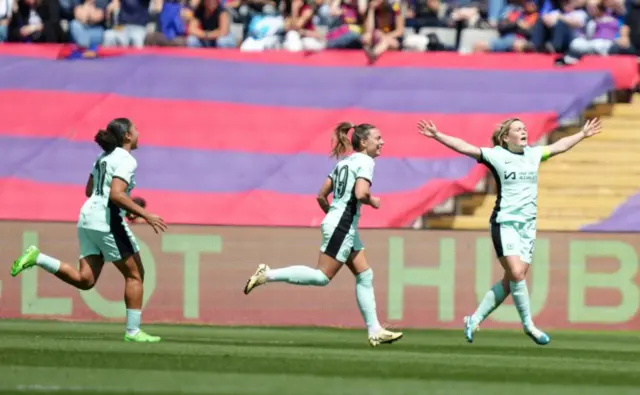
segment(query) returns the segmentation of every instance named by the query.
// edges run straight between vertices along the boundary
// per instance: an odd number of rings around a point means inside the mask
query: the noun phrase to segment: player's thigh
[[[95,231],[79,227],[77,229],[77,235],[79,250],[79,259],[82,261],[84,258],[92,256],[101,256],[101,251],[99,245],[95,240],[93,236]]]
[[[104,260],[99,247],[93,240],[91,230],[78,227],[77,232],[80,253],[79,260],[79,271],[82,279],[91,287],[96,283],[101,273],[104,264]]]
[[[113,263],[116,267],[126,279],[133,279],[138,280],[142,282],[144,281],[144,268],[139,252],[136,253],[118,261],[114,261]]]
[[[504,269],[507,276],[511,281],[522,281],[528,270],[528,265],[522,262],[521,255],[522,242],[519,228],[517,223],[507,222],[508,223],[491,224],[491,236],[495,251],[500,263]]]
[[[342,266],[349,258],[353,250],[354,242],[353,234],[346,229],[330,224],[321,224],[322,242],[320,249],[321,254],[318,263],[318,269],[320,270],[331,279],[339,271]]]
[[[131,256],[138,253],[139,248],[134,236],[126,224],[118,222],[117,224],[112,224],[110,232],[96,232],[94,235],[94,240],[100,249],[105,261],[114,262],[125,260]]]
[[[490,227],[491,238],[497,258],[501,258],[511,256],[520,256],[520,235],[515,223],[509,222],[504,223],[492,223]]]
[[[100,255],[90,255],[79,259],[79,271],[82,281],[90,288],[94,286],[97,282],[104,266],[104,258]]]
[[[518,230],[520,235],[521,245],[520,257],[523,262],[529,264],[532,262],[535,249],[536,236],[537,230],[536,221],[531,221],[521,225],[521,226]]]
[[[499,258],[500,263],[505,271],[505,277],[510,281],[518,282],[524,280],[529,268],[529,264],[522,262],[522,261],[519,255],[512,255]]]
[[[352,251],[349,258],[346,262],[347,266],[354,275],[357,275],[369,269],[370,267],[367,260],[363,245],[360,238],[358,230],[354,235],[354,239],[353,244]]]

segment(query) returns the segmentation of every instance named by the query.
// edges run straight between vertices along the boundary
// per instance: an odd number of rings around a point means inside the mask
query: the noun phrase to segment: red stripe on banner
[[[140,143],[144,145],[273,153],[307,153],[328,154],[330,150],[331,131],[339,121],[375,124],[381,131],[386,142],[383,155],[398,157],[450,157],[458,155],[438,144],[416,133],[416,123],[421,118],[433,120],[441,131],[467,139],[472,144],[486,146],[495,126],[505,118],[518,115],[527,125],[532,142],[556,127],[556,115],[552,113],[508,114],[470,114],[464,115],[383,113],[358,109],[330,110],[277,108],[235,104],[131,98],[107,94],[85,94],[60,92],[0,91],[0,117],[2,121],[0,134],[27,137],[61,137],[76,141],[92,141],[95,133],[115,117],[125,116],[133,120],[141,132]]]
[[[449,52],[419,53],[403,52],[387,53],[378,60],[375,67],[453,68],[483,70],[553,70],[559,72],[594,71],[608,71],[612,74],[617,89],[628,89],[634,87],[639,81],[637,58],[633,56],[617,56],[613,57],[585,56],[579,63],[568,68],[559,68],[554,65],[555,56],[539,54],[522,54],[502,53],[461,55]],[[282,51],[271,51],[256,53],[241,52],[237,50],[224,50],[177,48],[146,48],[141,50],[131,49],[101,49],[100,54],[104,56],[139,54],[150,54],[166,56],[192,57],[234,61],[315,66],[343,66],[362,67],[368,65],[363,51],[323,51],[315,54],[293,53]],[[0,48],[0,55],[24,56],[56,59],[65,47],[60,45],[3,44]]]
[[[324,217],[313,196],[291,195],[260,191],[238,194],[201,194],[146,190],[142,188],[134,191],[133,195],[145,197],[150,211],[160,214],[168,223],[181,224],[218,224],[284,226],[318,226]],[[83,187],[32,182],[16,179],[0,179],[0,219],[51,221],[76,221],[80,208],[85,200]],[[478,164],[464,180],[456,181],[435,180],[416,190],[399,193],[381,194],[382,207],[379,211],[364,206],[360,225],[366,228],[403,227],[422,214],[450,197],[471,190],[486,173],[484,166]],[[318,189],[324,180],[318,179]]]

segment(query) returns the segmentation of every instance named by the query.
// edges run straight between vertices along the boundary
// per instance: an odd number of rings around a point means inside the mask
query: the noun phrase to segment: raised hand
[[[581,131],[584,135],[584,137],[591,137],[602,132],[602,125],[600,119],[596,118],[590,120],[589,120],[588,120],[583,127]]]
[[[424,120],[422,120],[418,122],[417,126],[420,134],[430,138],[434,138],[439,133],[435,125],[432,121],[427,122]]]

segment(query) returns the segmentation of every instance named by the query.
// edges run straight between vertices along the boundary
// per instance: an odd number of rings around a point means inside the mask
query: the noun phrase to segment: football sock
[[[297,265],[299,266],[293,266],[277,269],[271,269],[266,273],[267,281],[270,282],[286,282],[290,284],[303,285],[326,286],[330,281],[329,279],[322,271],[305,266]]]
[[[141,310],[133,309],[126,309],[126,330],[127,334],[132,336],[138,333],[140,329],[139,328],[141,320]]]
[[[369,336],[373,335],[380,331],[381,327],[378,320],[376,309],[376,305],[373,284],[373,270],[370,268],[356,276],[356,297],[359,308],[368,330]]]
[[[531,316],[530,308],[529,295],[525,279],[521,281],[517,282],[510,281],[510,286],[513,299],[515,303],[515,306],[520,316],[521,321],[525,329],[528,328],[534,327]]]
[[[480,323],[504,301],[507,295],[502,285],[502,281],[498,281],[485,295],[477,309],[473,314],[472,317],[476,324]]]
[[[59,260],[44,254],[40,253],[36,259],[36,265],[41,267],[45,270],[53,274],[57,273],[60,267],[61,263]]]

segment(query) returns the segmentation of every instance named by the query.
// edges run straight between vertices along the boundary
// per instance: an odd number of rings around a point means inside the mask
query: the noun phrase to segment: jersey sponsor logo
[[[505,180],[531,181],[536,182],[538,177],[537,171],[516,172],[514,171],[510,172],[506,171],[504,173],[504,180],[507,181]]]

